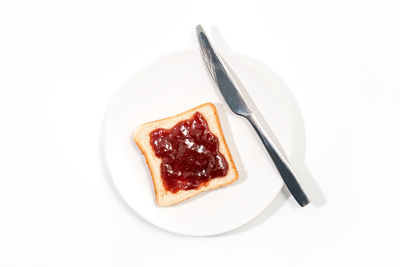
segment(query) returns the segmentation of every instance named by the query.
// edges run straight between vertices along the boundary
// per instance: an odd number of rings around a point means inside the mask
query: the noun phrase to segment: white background
[[[400,7],[394,1],[107,1],[0,1],[0,266],[303,266],[399,266],[400,212],[400,177],[398,169],[400,97]],[[192,48],[194,26],[200,22],[207,27],[216,25],[223,34],[231,49],[254,57],[274,70],[289,86],[297,100],[304,118],[307,138],[306,162],[328,201],[321,207],[310,206],[301,210],[291,197],[272,217],[257,219],[242,229],[218,237],[196,238],[174,235],[150,225],[132,212],[117,195],[105,173],[102,157],[102,128],[108,104],[117,90],[143,65],[160,56],[176,50]]]

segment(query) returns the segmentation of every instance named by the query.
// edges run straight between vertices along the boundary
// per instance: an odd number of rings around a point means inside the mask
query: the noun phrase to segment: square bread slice
[[[201,105],[180,114],[167,118],[143,124],[138,127],[134,134],[134,140],[145,157],[148,166],[151,174],[154,186],[156,199],[159,206],[168,206],[173,205],[191,197],[199,193],[230,184],[238,179],[238,172],[234,163],[232,157],[225,140],[220,123],[217,111],[213,103],[206,103]],[[180,190],[175,193],[167,190],[164,186],[161,174],[161,158],[156,156],[150,142],[150,133],[157,128],[171,129],[178,123],[184,120],[191,119],[196,112],[198,112],[206,119],[210,131],[219,139],[219,151],[225,158],[228,164],[228,173],[223,177],[213,178],[206,184],[196,189],[184,190]]]

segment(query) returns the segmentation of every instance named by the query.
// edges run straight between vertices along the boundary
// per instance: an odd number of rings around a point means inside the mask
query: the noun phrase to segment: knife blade
[[[200,46],[200,50],[207,69],[224,99],[230,108],[234,113],[247,119],[253,127],[260,138],[271,158],[275,166],[287,187],[300,206],[303,207],[310,203],[309,197],[291,165],[279,148],[274,142],[269,133],[262,126],[260,122],[247,104],[243,96],[238,87],[232,78],[232,69],[227,67],[225,62],[220,55],[217,54],[200,24],[196,28],[197,38]]]

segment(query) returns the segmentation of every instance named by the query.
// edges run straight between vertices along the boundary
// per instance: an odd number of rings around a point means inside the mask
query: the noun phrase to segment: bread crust
[[[214,104],[208,102],[195,107],[179,114],[165,118],[145,123],[140,125],[135,132],[134,137],[134,141],[144,156],[150,171],[155,192],[156,200],[159,206],[170,206],[181,202],[202,192],[214,189],[231,184],[238,179],[239,175],[237,169],[230,152],[224,135],[222,129],[217,110]],[[151,126],[155,126],[161,123],[169,121],[174,121],[172,127],[180,121],[188,119],[180,117],[186,117],[190,114],[197,112],[198,110],[206,119],[211,132],[218,137],[219,143],[219,150],[227,160],[229,167],[228,172],[226,176],[214,178],[197,188],[189,190],[181,190],[175,193],[170,192],[165,189],[162,181],[162,177],[156,173],[159,166],[153,166],[154,157],[158,159],[151,147],[150,143],[146,144],[142,139],[146,134],[148,135],[152,130],[145,131],[142,134],[141,130]],[[174,193],[178,197],[169,201],[164,200],[163,192],[168,195],[173,197]],[[208,114],[208,115],[200,110],[210,108],[212,114]],[[215,127],[211,127],[210,118],[214,119],[216,124]],[[220,179],[220,183],[212,182],[217,179]],[[230,177],[225,181],[221,181],[229,175]],[[189,192],[185,194],[179,193],[183,191]],[[155,127],[158,128],[165,128],[163,127]]]

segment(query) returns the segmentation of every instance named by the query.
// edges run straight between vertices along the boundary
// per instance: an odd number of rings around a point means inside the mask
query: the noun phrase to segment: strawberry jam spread
[[[206,119],[197,111],[191,119],[182,121],[178,123],[171,129],[164,129],[160,128],[155,130],[150,133],[150,142],[156,156],[162,159],[161,168],[161,175],[164,186],[167,190],[175,193],[181,190],[186,190],[195,189],[207,184],[211,179],[225,176],[228,171],[228,165],[226,159],[219,151],[219,139],[210,131]]]

